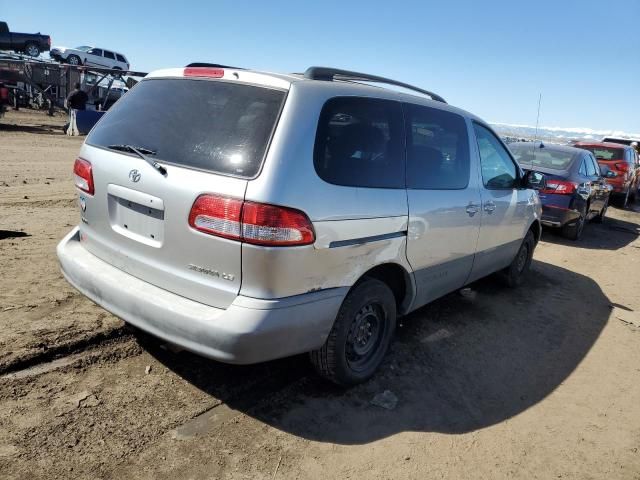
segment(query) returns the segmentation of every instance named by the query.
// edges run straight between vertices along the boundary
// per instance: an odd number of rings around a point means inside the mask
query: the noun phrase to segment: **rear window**
[[[285,98],[285,92],[261,87],[206,80],[186,79],[151,79],[140,82],[109,110],[88,136],[87,143],[94,146],[105,147],[116,144],[127,144],[156,151],[154,158],[167,163],[210,171],[227,175],[251,178],[258,174]]]
[[[314,163],[316,171],[323,180],[338,185],[377,188],[404,188],[405,184],[403,119],[401,106],[398,102],[376,99],[352,97],[337,97],[326,102],[321,113],[318,126],[314,155]]]
[[[526,167],[532,166],[560,170],[567,170],[571,164],[576,154],[569,152],[551,150],[549,147],[542,149],[535,146],[511,145],[511,150],[515,158],[521,166]]]
[[[614,160],[623,159],[624,155],[624,150],[622,149],[608,147],[588,146],[579,146],[578,148],[585,149],[591,151],[595,155],[598,160]]]

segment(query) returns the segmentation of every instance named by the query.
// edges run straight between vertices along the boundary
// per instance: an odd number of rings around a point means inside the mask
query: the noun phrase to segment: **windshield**
[[[559,151],[550,149],[550,147],[540,148],[533,145],[512,145],[510,147],[517,161],[523,166],[534,166],[559,170],[567,170],[571,164],[575,154],[571,152]]]
[[[154,160],[225,174],[249,178],[254,177],[258,173],[284,101],[285,92],[267,88],[217,81],[189,79],[152,79],[142,81],[128,92],[98,123],[86,139],[88,144],[101,147],[117,144],[130,145],[155,151]]]
[[[77,46],[79,47],[75,47],[75,50],[83,51],[87,51],[91,49],[93,47],[89,46]]]
[[[595,155],[598,160],[611,160],[622,159],[624,156],[623,149],[614,148],[610,147],[588,146],[580,146],[579,148],[585,149],[591,151]]]

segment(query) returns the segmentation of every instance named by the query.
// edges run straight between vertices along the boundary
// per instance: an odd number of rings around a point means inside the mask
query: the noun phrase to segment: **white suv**
[[[80,46],[75,48],[53,47],[50,52],[51,57],[61,62],[65,62],[72,65],[82,65],[121,70],[125,71],[130,69],[130,63],[123,54],[109,50],[88,46]]]

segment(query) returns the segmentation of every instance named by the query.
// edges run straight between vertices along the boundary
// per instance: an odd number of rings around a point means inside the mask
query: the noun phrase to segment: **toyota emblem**
[[[136,169],[134,169],[129,172],[129,178],[132,182],[137,183],[141,178],[141,173]]]

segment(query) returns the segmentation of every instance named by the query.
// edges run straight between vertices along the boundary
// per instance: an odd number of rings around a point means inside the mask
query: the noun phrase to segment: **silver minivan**
[[[183,348],[227,363],[248,364],[307,352],[320,375],[342,385],[353,385],[373,376],[390,345],[398,317],[489,274],[500,272],[510,286],[518,285],[529,269],[533,252],[541,233],[541,207],[535,188],[543,179],[534,172],[524,174],[492,128],[475,116],[449,105],[438,95],[390,79],[314,66],[302,74],[285,75],[203,65],[152,72],[117,103],[90,132],[73,167],[82,222],[60,242],[57,252],[65,278],[83,294],[130,324]],[[370,85],[389,84],[415,91],[415,95]]]

